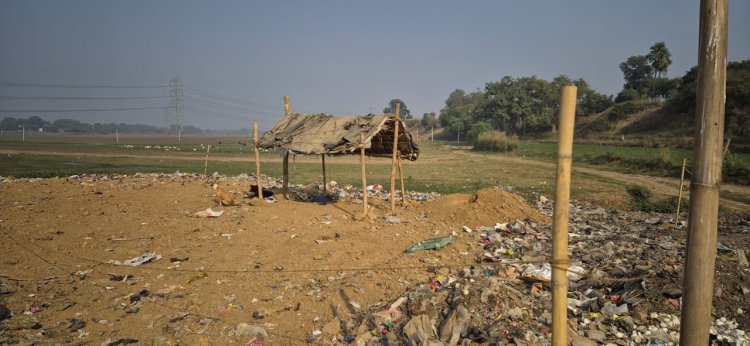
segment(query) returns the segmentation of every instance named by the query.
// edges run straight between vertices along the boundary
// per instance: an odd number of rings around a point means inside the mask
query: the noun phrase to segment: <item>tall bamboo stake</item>
[[[552,345],[557,346],[567,346],[567,297],[568,283],[567,279],[568,261],[568,229],[570,186],[574,122],[577,88],[573,86],[563,86],[560,105],[560,118],[559,125],[560,129],[558,146],[556,186],[553,225],[552,264]]]
[[[282,188],[285,194],[288,190],[289,180],[289,153],[287,149],[284,154],[283,158],[282,167],[282,171],[283,179]],[[288,95],[283,97],[284,103],[284,119],[291,114],[291,107]]]
[[[262,201],[263,200],[261,171],[260,160],[259,146],[257,126],[257,122],[253,122],[253,139],[255,151],[256,170],[256,174],[258,191],[257,197]]]
[[[392,160],[392,167],[390,181],[390,204],[391,212],[395,211],[395,176],[397,163],[398,147],[398,138],[400,118],[399,116],[400,112],[400,103],[396,103],[394,118],[394,138]]]
[[[399,178],[401,185],[401,205],[403,206],[405,202],[406,198],[405,187],[403,171],[402,164],[402,160],[400,155],[399,154],[397,158],[398,164]]]
[[[675,224],[678,224],[679,222],[680,211],[682,194],[683,190],[684,182],[684,178],[686,166],[686,160],[684,157],[683,161],[681,175],[679,186],[678,198],[678,202],[676,210]]]
[[[208,162],[211,145],[209,144],[207,147],[206,155],[205,159],[204,170],[204,175],[206,178],[207,180],[207,164]]]
[[[697,79],[694,157],[694,166],[691,180],[690,203],[687,244],[683,290],[683,307],[681,315],[680,345],[707,345],[709,341],[716,253],[719,204],[719,189],[722,171],[722,146],[724,129],[726,74],[728,0],[700,0],[699,57]]]
[[[368,210],[368,196],[366,176],[365,152],[364,133],[360,133],[360,146],[361,162],[362,180],[363,202],[363,215],[367,216]]]
[[[327,184],[326,169],[326,165],[325,154],[321,154],[322,161],[323,177],[323,192],[327,192]]]

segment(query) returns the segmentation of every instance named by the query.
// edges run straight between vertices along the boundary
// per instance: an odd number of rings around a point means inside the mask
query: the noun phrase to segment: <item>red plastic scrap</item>
[[[667,299],[667,302],[671,304],[677,308],[679,310],[681,310],[681,301],[678,299]]]
[[[254,339],[249,340],[249,342],[245,345],[248,346],[266,346],[261,340],[256,337],[252,338]]]

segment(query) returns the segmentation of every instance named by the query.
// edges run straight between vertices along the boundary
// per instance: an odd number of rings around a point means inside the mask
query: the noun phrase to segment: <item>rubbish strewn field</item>
[[[532,264],[549,253],[549,201],[537,201],[528,206],[521,198],[499,188],[482,189],[475,194],[453,195],[413,194],[429,201],[412,203],[387,220],[388,202],[373,195],[373,222],[353,220],[363,207],[353,188],[341,188],[339,201],[323,205],[304,201],[282,199],[270,204],[241,198],[253,180],[249,177],[217,177],[219,185],[233,192],[240,205],[220,208],[208,183],[198,174],[145,174],[136,176],[78,176],[62,178],[5,180],[0,184],[1,228],[0,301],[4,309],[0,343],[147,344],[248,344],[257,333],[266,345],[344,344],[359,337],[362,344],[383,339],[402,345],[410,337],[402,332],[432,321],[439,335],[426,331],[423,338],[458,337],[462,343],[491,343],[542,344],[549,339],[549,287],[542,280],[522,277]],[[578,343],[632,340],[669,342],[673,338],[679,303],[684,247],[684,226],[670,224],[671,215],[639,214],[575,203],[571,219],[571,259],[582,268],[583,278],[571,284],[569,319]],[[750,278],[740,255],[750,251],[748,218],[724,215],[720,225],[721,232],[714,305],[718,336],[740,338],[750,326],[747,316]],[[438,250],[403,253],[409,245],[429,238],[454,236],[452,243]],[[154,257],[137,267],[116,264],[150,253]],[[194,214],[208,208],[225,211],[217,218],[199,218]],[[308,197],[318,193],[312,185],[289,197]],[[382,314],[403,296],[401,306]]]

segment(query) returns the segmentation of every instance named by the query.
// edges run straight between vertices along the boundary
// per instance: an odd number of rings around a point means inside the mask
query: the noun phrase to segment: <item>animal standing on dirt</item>
[[[215,191],[216,196],[219,198],[219,202],[221,206],[231,206],[235,204],[232,194],[218,186],[218,184],[213,184],[213,188]]]

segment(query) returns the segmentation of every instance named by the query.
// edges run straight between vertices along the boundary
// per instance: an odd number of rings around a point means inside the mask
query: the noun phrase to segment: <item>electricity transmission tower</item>
[[[183,121],[183,110],[184,102],[182,98],[183,94],[182,83],[180,78],[175,78],[169,81],[170,91],[170,102],[165,117],[165,127],[167,131],[174,131],[181,132]]]

